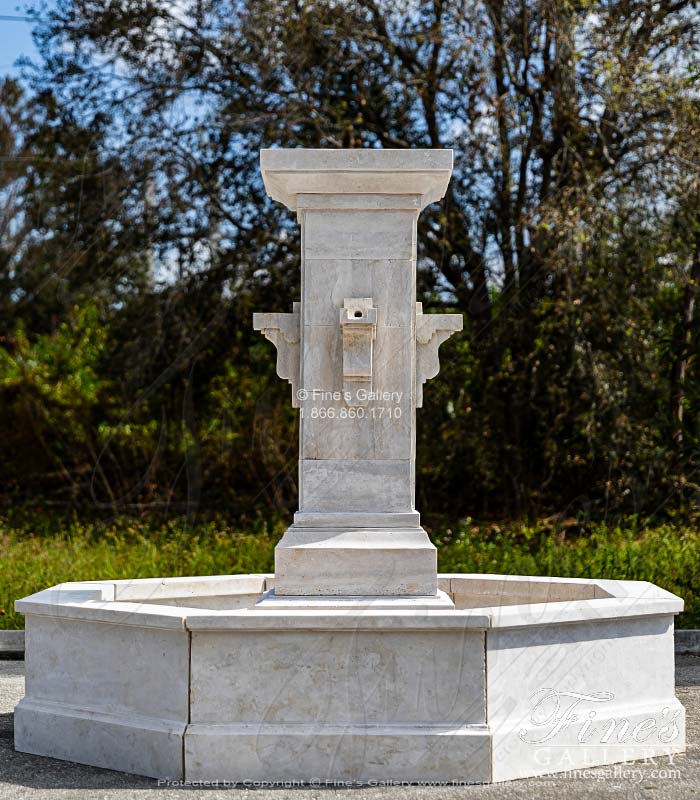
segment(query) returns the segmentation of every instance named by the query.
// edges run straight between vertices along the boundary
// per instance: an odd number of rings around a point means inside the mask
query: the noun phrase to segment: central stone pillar
[[[292,314],[256,313],[253,325],[277,345],[277,372],[292,384],[293,406],[300,408],[299,509],[275,552],[275,596],[437,596],[437,556],[415,509],[415,412],[422,404],[423,383],[439,371],[438,350],[440,343],[463,326],[461,315],[424,315],[416,299],[416,239],[418,215],[425,206],[443,197],[452,171],[452,150],[280,150],[261,151],[261,169],[268,195],[296,211],[301,227],[302,251],[301,303],[294,303]]]

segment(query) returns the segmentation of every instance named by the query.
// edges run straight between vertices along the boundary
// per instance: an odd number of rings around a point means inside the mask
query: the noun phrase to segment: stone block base
[[[302,527],[295,524],[288,528],[275,550],[275,591],[277,595],[314,596],[342,595],[346,596],[409,595],[435,596],[437,592],[437,551],[423,528],[345,529],[314,527]]]
[[[189,727],[185,739],[185,756],[188,766],[188,780],[206,780],[215,773],[219,780],[243,783],[251,781],[297,782],[302,774],[306,783],[328,782],[355,785],[388,782],[464,781],[467,774],[469,782],[486,783],[490,781],[490,737],[485,725],[460,728],[418,727],[315,726],[272,725],[254,726],[206,726],[194,724]]]
[[[180,780],[184,770],[182,751],[182,738],[187,724],[134,715],[113,714],[32,700],[25,697],[15,709],[14,720],[15,747],[18,751],[38,755],[49,755],[54,758],[156,778]]]

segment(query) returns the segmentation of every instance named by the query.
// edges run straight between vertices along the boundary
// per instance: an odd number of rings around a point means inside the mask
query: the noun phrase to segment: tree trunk
[[[684,289],[681,311],[681,318],[675,338],[673,350],[674,354],[674,360],[671,372],[671,385],[670,400],[674,442],[679,449],[683,443],[683,414],[684,408],[686,376],[688,365],[688,359],[692,337],[697,294],[700,289],[700,214],[695,220],[695,231],[693,239],[693,249],[690,273]]]

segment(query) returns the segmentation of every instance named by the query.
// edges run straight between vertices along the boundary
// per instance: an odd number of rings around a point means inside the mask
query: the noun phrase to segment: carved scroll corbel
[[[377,312],[372,298],[345,298],[343,308],[340,309],[340,322],[342,333],[342,354],[343,390],[348,406],[366,406],[372,389],[373,369],[373,343],[376,336]]]
[[[270,341],[275,345],[277,351],[276,372],[279,377],[288,380],[292,387],[293,393],[292,404],[293,408],[299,408],[300,404],[298,392],[300,375],[300,302],[293,302],[293,313],[253,313],[253,329],[259,331]]]
[[[436,376],[440,372],[439,351],[439,346],[454,333],[463,330],[463,318],[461,314],[422,314],[422,303],[416,303],[416,407],[420,408],[423,404],[423,384],[428,380]]]

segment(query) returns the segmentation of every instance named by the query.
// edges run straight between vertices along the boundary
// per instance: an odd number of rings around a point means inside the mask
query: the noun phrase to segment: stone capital
[[[343,195],[391,195],[415,198],[415,208],[419,210],[442,198],[447,188],[452,171],[453,151],[447,150],[323,149],[263,149],[260,154],[260,165],[265,187],[270,197],[282,203],[292,210],[297,210],[300,195],[327,195],[337,199],[330,202],[343,203],[336,197]]]

